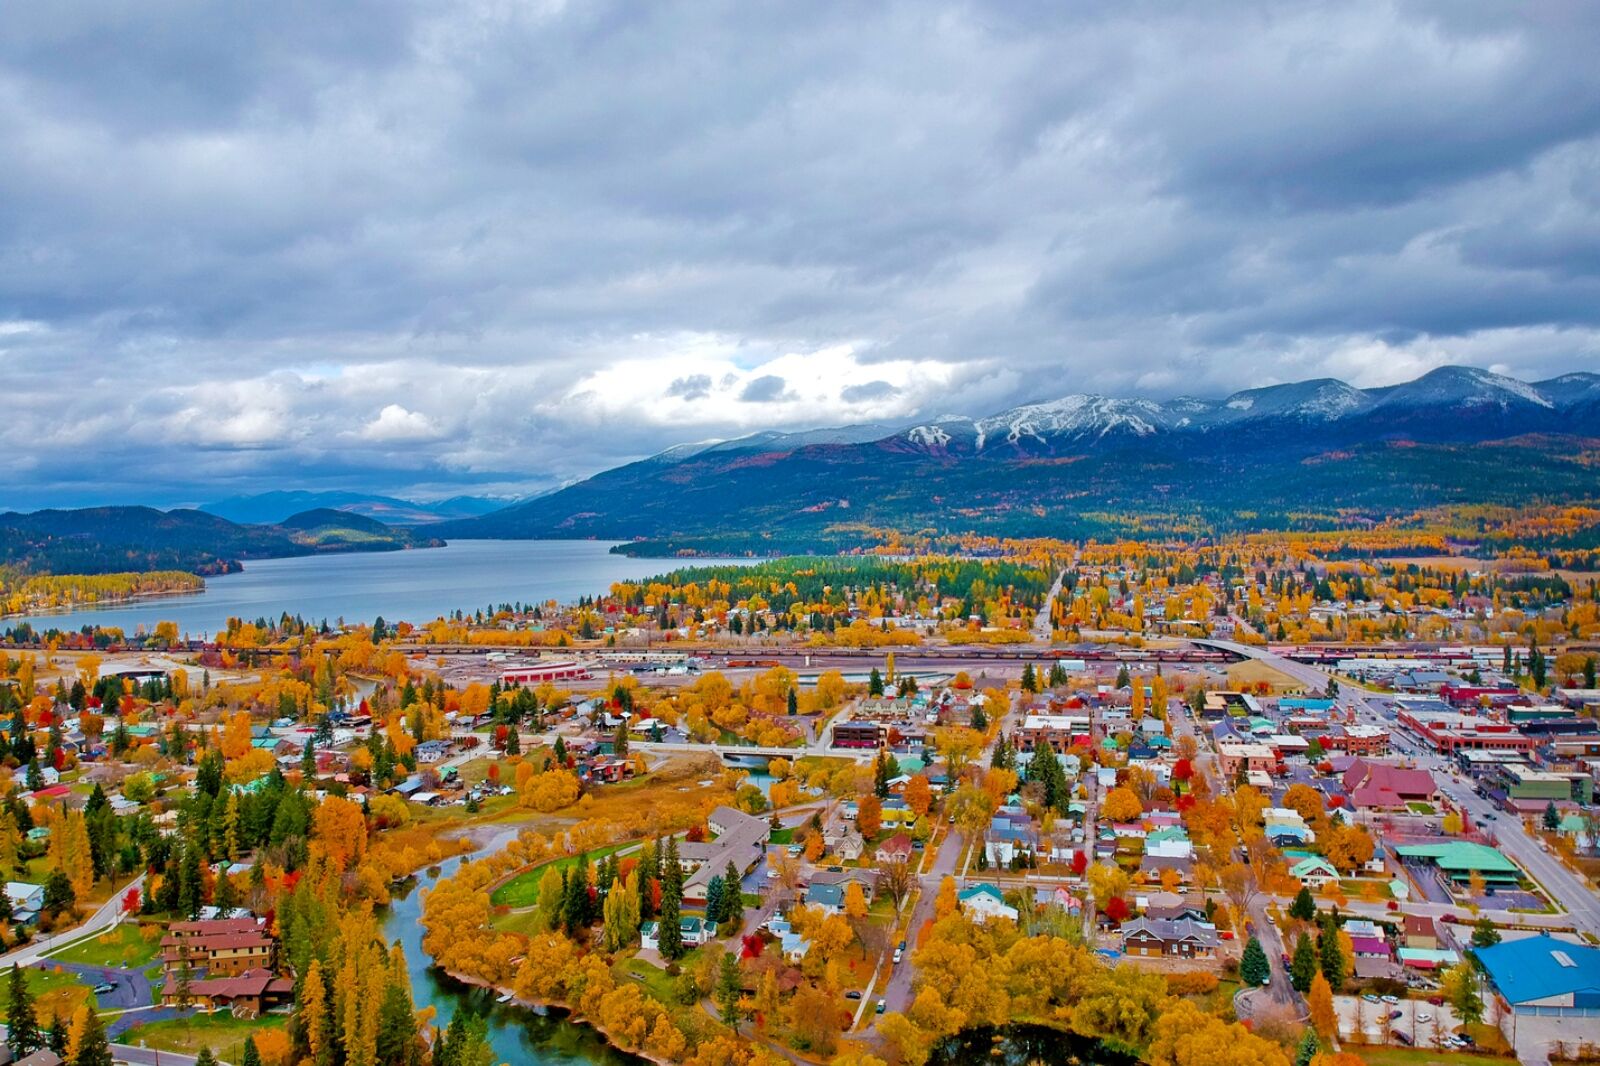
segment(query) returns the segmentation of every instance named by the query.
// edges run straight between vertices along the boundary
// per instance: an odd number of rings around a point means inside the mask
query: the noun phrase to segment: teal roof
[[[1003,894],[995,885],[988,883],[978,883],[962,890],[958,895],[959,900],[966,901],[981,895],[987,895],[1003,903]]]
[[[1494,848],[1474,842],[1457,840],[1436,844],[1401,846],[1396,848],[1396,853],[1404,858],[1417,858],[1432,859],[1439,868],[1448,871],[1455,871],[1487,873],[1500,873],[1518,876],[1521,872],[1517,866]]]
[[[1302,878],[1315,875],[1329,876],[1338,879],[1338,871],[1328,862],[1320,857],[1313,856],[1300,861],[1290,868],[1289,873],[1291,877]]]

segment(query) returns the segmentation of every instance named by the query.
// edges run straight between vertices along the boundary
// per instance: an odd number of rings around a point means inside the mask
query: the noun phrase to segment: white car
[[[894,952],[892,958],[892,963],[897,964],[901,961],[903,953],[901,949],[897,947]]]

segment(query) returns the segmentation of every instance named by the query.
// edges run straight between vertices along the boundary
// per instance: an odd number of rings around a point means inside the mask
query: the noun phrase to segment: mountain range
[[[862,527],[1026,535],[1104,536],[1145,530],[1322,524],[1342,518],[1382,518],[1440,504],[1589,499],[1600,495],[1592,463],[1600,445],[1600,374],[1575,372],[1532,384],[1479,369],[1450,366],[1402,384],[1366,390],[1329,378],[1251,389],[1220,399],[1177,398],[1165,401],[1073,394],[980,417],[947,417],[903,428],[855,426],[795,433],[767,432],[731,441],[684,445],[482,516],[439,523],[428,531],[447,538],[599,537],[644,541],[631,551],[828,549],[859,541]]]
[[[281,490],[256,494],[240,495],[200,505],[198,510],[242,524],[276,524],[293,515],[315,509],[331,509],[371,518],[392,526],[413,526],[446,520],[478,516],[505,507],[508,500],[462,495],[439,501],[423,503],[389,496],[343,491]]]
[[[439,545],[444,542],[411,530],[394,528],[367,517],[325,508],[301,512],[274,524],[241,524],[197,510],[179,509],[164,512],[148,507],[112,506],[0,514],[0,564],[27,572],[96,573],[173,569],[205,574],[222,573],[236,568],[240,560],[350,551],[386,551]]]

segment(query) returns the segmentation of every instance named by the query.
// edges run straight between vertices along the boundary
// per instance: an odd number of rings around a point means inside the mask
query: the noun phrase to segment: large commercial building
[[[1514,1012],[1533,1015],[1592,1018],[1600,1017],[1600,948],[1566,942],[1547,935],[1538,935],[1477,950],[1477,957],[1498,993]]]

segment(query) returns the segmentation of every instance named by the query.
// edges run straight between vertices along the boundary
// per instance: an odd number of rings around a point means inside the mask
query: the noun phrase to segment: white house
[[[5,891],[11,905],[13,913],[19,920],[29,920],[44,907],[44,888],[40,885],[30,883],[13,881],[6,884]]]
[[[980,883],[969,886],[958,893],[958,903],[965,912],[978,920],[987,922],[996,918],[1005,918],[1016,922],[1019,915],[1017,909],[1004,903],[1002,892],[995,885],[988,883]]]
[[[680,918],[680,933],[683,945],[690,947],[702,946],[711,939],[713,928],[698,917],[689,916]],[[642,948],[649,950],[659,950],[658,923],[652,920],[640,927]]]

